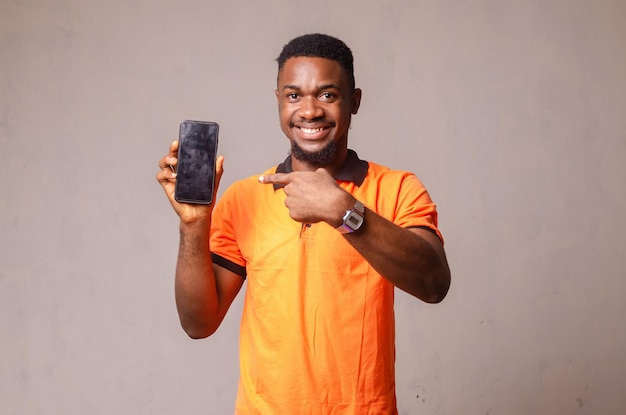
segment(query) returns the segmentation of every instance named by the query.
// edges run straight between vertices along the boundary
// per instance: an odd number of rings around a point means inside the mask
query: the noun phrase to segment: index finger
[[[168,167],[174,172],[173,166],[177,164],[178,148],[178,141],[173,141],[170,145],[168,154],[159,160],[159,168],[163,169]]]
[[[179,142],[180,141],[176,140],[172,142],[169,149],[170,151],[170,155],[177,156],[178,152],[178,148]]]
[[[274,174],[261,175],[258,179],[259,183],[268,184],[270,183],[275,184],[286,184],[290,183],[291,179],[290,173],[276,173]]]

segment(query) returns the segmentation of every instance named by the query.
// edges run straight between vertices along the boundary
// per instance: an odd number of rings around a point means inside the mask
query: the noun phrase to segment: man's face
[[[360,103],[361,90],[351,88],[346,74],[338,62],[328,59],[313,57],[295,57],[287,60],[278,76],[278,86],[276,92],[279,108],[280,127],[292,143],[292,153],[297,160],[316,167],[329,165],[338,160],[342,162],[347,150],[347,136],[352,114],[356,114]]]

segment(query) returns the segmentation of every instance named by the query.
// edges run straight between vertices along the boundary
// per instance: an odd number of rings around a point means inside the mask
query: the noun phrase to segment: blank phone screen
[[[175,197],[178,202],[206,204],[212,202],[214,187],[215,162],[217,147],[218,125],[212,122],[184,121],[180,126],[177,174],[176,180]]]

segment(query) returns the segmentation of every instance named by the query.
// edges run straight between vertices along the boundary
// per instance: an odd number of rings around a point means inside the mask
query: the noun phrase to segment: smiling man
[[[240,180],[227,189],[214,207],[177,203],[173,197],[176,175],[169,166],[176,166],[177,141],[160,161],[157,177],[180,219],[180,245],[175,279],[177,306],[182,326],[193,339],[209,336],[217,329],[233,300],[247,280],[240,336],[240,378],[236,406],[236,414],[397,414],[395,390],[395,357],[394,286],[430,304],[443,300],[450,284],[450,274],[437,221],[436,207],[422,184],[413,173],[393,170],[361,159],[348,146],[348,133],[352,116],[358,113],[362,91],[355,87],[352,51],[341,41],[328,35],[312,34],[295,38],[286,45],[278,58],[277,98],[281,128],[291,144],[291,154],[283,162],[256,177]],[[223,157],[217,160],[218,181],[222,173]]]

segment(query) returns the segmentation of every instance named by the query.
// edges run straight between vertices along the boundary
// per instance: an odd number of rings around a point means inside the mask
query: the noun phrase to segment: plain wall
[[[211,119],[221,124],[220,148],[226,159],[222,190],[235,180],[262,172],[287,157],[288,142],[279,129],[275,97],[276,57],[289,38],[317,30],[343,38],[355,53],[357,84],[364,90],[361,110],[354,119],[349,142],[362,158],[418,174],[437,203],[453,278],[451,292],[441,305],[429,305],[397,292],[397,385],[399,414],[529,415],[582,414],[615,415],[626,414],[626,183],[626,3],[622,0],[291,1],[167,1],[1,0],[0,15],[0,414],[228,414],[233,412],[238,375],[237,340],[242,294],[235,302],[221,328],[211,339],[189,340],[179,326],[173,296],[173,274],[178,244],[178,221],[155,178],[157,163],[177,134],[182,119]]]

